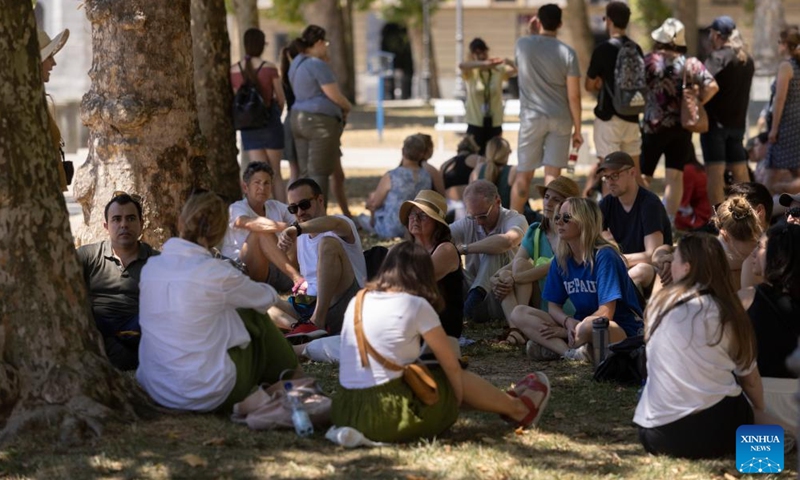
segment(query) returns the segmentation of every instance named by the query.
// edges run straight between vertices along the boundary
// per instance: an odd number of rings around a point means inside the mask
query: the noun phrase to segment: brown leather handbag
[[[691,85],[687,85],[687,69],[684,65],[684,72],[682,89],[681,110],[681,124],[684,129],[694,133],[706,133],[709,129],[709,122],[707,113],[704,106],[700,103],[700,98]]]
[[[395,371],[402,371],[404,380],[419,399],[426,405],[433,405],[439,401],[438,387],[435,380],[426,366],[420,363],[414,363],[404,366],[397,365],[384,357],[374,349],[366,339],[363,331],[362,316],[363,299],[367,290],[363,289],[357,292],[354,317],[354,330],[362,366],[366,368],[369,364],[368,354],[381,364],[384,368]]]

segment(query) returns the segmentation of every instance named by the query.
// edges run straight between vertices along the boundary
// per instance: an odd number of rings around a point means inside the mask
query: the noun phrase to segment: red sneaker
[[[319,328],[315,325],[309,322],[298,322],[292,326],[291,331],[284,336],[290,343],[297,344],[306,343],[317,338],[320,338],[328,335],[327,331]]]

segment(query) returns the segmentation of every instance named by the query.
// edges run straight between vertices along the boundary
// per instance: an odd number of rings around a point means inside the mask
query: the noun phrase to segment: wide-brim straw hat
[[[69,37],[69,30],[65,29],[52,39],[51,39],[47,33],[39,29],[37,33],[40,50],[41,60],[43,61],[59,52],[62,49]]]
[[[575,181],[565,176],[559,176],[546,185],[535,185],[535,188],[543,198],[546,190],[552,190],[567,198],[580,196],[580,189]]]
[[[435,191],[429,190],[421,190],[417,195],[414,200],[404,202],[401,206],[399,212],[399,219],[404,226],[408,227],[408,215],[411,208],[415,206],[430,217],[448,227],[446,219],[447,209],[447,203],[444,197]]]

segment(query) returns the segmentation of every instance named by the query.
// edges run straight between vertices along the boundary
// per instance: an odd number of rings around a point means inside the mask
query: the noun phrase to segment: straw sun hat
[[[411,208],[416,206],[427,215],[436,221],[448,227],[446,219],[447,205],[445,198],[437,192],[430,190],[421,190],[417,195],[413,201],[405,201],[401,206],[399,212],[399,219],[404,226],[408,227],[408,215]]]
[[[37,32],[40,49],[41,59],[43,61],[59,52],[66,42],[69,37],[69,30],[65,29],[52,39],[51,39],[47,33],[41,30]]]
[[[546,190],[552,190],[566,198],[575,197],[580,197],[580,191],[576,182],[569,178],[564,176],[559,176],[546,185],[535,185],[535,188],[543,198]]]

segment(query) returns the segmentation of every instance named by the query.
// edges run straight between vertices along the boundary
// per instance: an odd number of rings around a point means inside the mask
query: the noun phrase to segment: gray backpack
[[[637,115],[644,112],[646,87],[644,58],[640,54],[636,44],[631,41],[621,41],[617,39],[610,39],[617,44],[621,43],[615,66],[615,83],[613,87],[604,81],[604,93],[611,96],[614,109],[617,114],[626,116]]]

